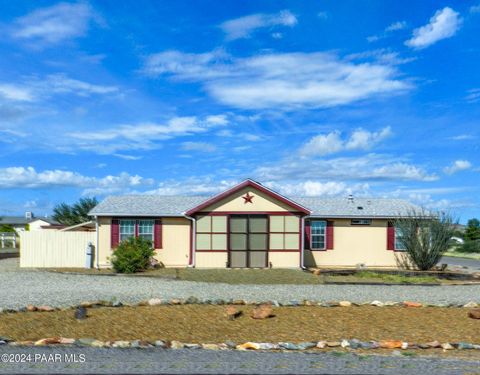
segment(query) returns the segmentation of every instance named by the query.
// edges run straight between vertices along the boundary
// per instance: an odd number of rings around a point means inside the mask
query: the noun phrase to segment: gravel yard
[[[466,303],[470,301],[480,302],[480,285],[460,286],[387,286],[341,285],[232,285],[169,280],[143,277],[72,275],[42,271],[17,269],[18,259],[0,260],[0,308],[19,308],[28,304],[58,306],[72,305],[87,300],[109,300],[114,299],[124,302],[135,302],[154,297],[165,299],[196,297],[202,299],[243,299],[250,301],[276,300],[280,302],[299,301],[306,299],[325,301],[349,300],[353,302],[363,302],[376,300],[387,301],[400,301],[409,300],[430,303]]]

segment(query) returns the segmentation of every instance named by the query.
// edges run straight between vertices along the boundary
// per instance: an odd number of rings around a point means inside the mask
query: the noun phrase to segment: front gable
[[[308,209],[300,205],[252,180],[246,180],[240,184],[220,194],[193,208],[186,212],[187,216],[202,212],[260,212],[264,213],[269,212],[296,212],[307,215],[311,213]]]

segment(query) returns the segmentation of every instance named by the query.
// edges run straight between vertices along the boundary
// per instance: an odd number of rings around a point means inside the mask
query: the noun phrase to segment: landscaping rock
[[[389,306],[387,307],[395,306],[399,305],[399,303],[394,301],[386,301],[384,304],[384,306]]]
[[[44,305],[45,306],[39,306],[37,307],[37,311],[44,312],[50,312],[56,310],[53,307]]]
[[[446,351],[447,350],[452,350],[455,348],[449,343],[445,343],[441,344],[442,349]]]
[[[435,341],[427,343],[425,344],[427,345],[431,348],[439,348],[441,347],[441,343],[440,342],[435,340]]]
[[[297,345],[293,343],[287,342],[281,342],[278,344],[280,348],[288,350],[300,350],[300,347]]]
[[[373,300],[370,304],[370,305],[379,307],[383,307],[384,305],[384,303],[380,301],[376,300],[374,302]]]
[[[269,318],[273,316],[273,309],[271,305],[267,304],[262,304],[258,306],[257,306],[252,310],[251,317],[254,319],[265,319]]]
[[[116,302],[113,302],[111,306],[114,307],[121,307],[123,306],[122,302],[118,301],[114,301]]]
[[[361,347],[361,343],[360,340],[356,339],[351,339],[353,340],[349,340],[349,346],[353,349],[357,349]]]
[[[428,349],[431,347],[427,344],[423,343],[419,344],[417,344],[418,348],[423,349]]]
[[[196,304],[200,303],[200,301],[197,297],[191,296],[189,297],[185,300],[185,304]]]
[[[32,312],[37,311],[37,307],[33,305],[29,304],[31,305],[27,305],[26,307],[26,311]]]
[[[311,342],[301,342],[297,344],[298,349],[301,350],[305,350],[313,348],[317,345],[317,343]]]
[[[117,348],[125,348],[130,347],[130,342],[128,341],[121,340],[117,340],[112,343],[112,347]]]
[[[0,340],[0,347],[1,345],[5,345],[8,343],[6,341]]]
[[[341,343],[341,347],[343,348],[350,347],[350,344],[348,340],[342,340]]]
[[[406,307],[422,307],[423,305],[421,303],[409,301],[405,301],[404,303],[403,301],[403,306]]]
[[[205,343],[207,344],[201,344],[201,347],[206,350],[220,350],[220,346],[217,344],[211,344]]]
[[[12,342],[15,341],[11,338],[7,336],[0,336],[0,340],[3,341],[8,342],[6,343],[10,342]]]
[[[201,347],[201,345],[199,344],[191,343],[188,343],[184,344],[184,346],[186,349],[200,349]]]
[[[104,347],[106,346],[105,342],[98,340],[94,340],[90,345],[91,347],[100,348]]]
[[[463,342],[459,342],[457,345],[457,348],[461,350],[470,349],[474,349],[474,346],[472,344]]]
[[[477,309],[473,309],[468,312],[468,316],[473,319],[480,319],[480,308],[475,308]]]
[[[47,338],[41,339],[35,342],[34,345],[37,346],[43,346],[47,345],[60,344],[60,337],[50,337],[52,338]]]
[[[81,338],[75,341],[76,346],[77,345],[82,346],[90,346],[93,341],[95,341],[95,339],[93,338]]]
[[[258,343],[250,342],[245,342],[247,343],[240,344],[236,346],[236,349],[241,350],[258,350],[260,347]]]
[[[313,271],[313,273],[315,276],[319,276],[321,274],[321,270],[319,269],[317,269]]]
[[[74,315],[75,319],[79,320],[83,320],[87,318],[87,311],[86,307],[82,306],[78,306],[80,307],[77,307],[74,313]]]
[[[167,346],[167,345],[164,341],[160,340],[157,340],[154,342],[154,346],[162,348],[166,348]]]
[[[162,304],[162,300],[158,298],[152,298],[148,300],[148,305],[153,306],[161,305]]]
[[[468,308],[478,308],[479,306],[478,304],[472,301],[468,302],[467,304],[463,305],[463,307]]]
[[[330,301],[328,302],[327,303],[328,307],[336,307],[340,306],[339,302],[337,301]]]
[[[246,305],[246,301],[244,300],[240,300],[236,299],[238,300],[233,300],[232,304],[237,305]]]
[[[174,340],[175,341],[171,341],[170,346],[171,349],[182,349],[184,348],[184,344],[178,341]]]
[[[230,305],[226,307],[226,315],[229,321],[230,320],[234,320],[241,315],[242,312],[239,310],[234,305]]]
[[[405,350],[408,349],[409,345],[408,342],[402,342],[401,349]]]
[[[325,341],[319,341],[318,343],[317,341],[316,347],[320,349],[324,349],[327,345],[327,342]]]
[[[340,307],[351,307],[352,305],[353,304],[349,301],[340,301],[339,304]]]
[[[71,345],[75,343],[75,339],[71,338],[67,338],[61,337],[59,342],[60,344]]]
[[[93,306],[95,304],[92,302],[88,301],[84,301],[80,303],[80,306],[82,306],[86,308],[89,308]]]
[[[391,349],[397,349],[402,347],[402,341],[394,340],[382,340],[384,341],[380,341],[379,346],[380,344],[380,348]]]
[[[336,341],[332,342],[333,341],[327,341],[326,345],[329,347],[339,347],[341,346],[341,342]]]

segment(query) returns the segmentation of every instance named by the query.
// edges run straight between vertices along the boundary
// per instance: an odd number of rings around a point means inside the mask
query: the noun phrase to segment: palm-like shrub
[[[444,254],[451,246],[451,238],[454,233],[453,221],[450,215],[443,213],[433,213],[422,210],[420,211],[412,211],[405,217],[397,219],[394,222],[396,230],[400,231],[401,235],[398,239],[405,249],[405,255],[407,256],[400,260],[401,266],[408,268],[414,267],[420,270],[430,270],[438,263]]]
[[[112,264],[115,271],[119,273],[133,273],[143,271],[149,268],[151,258],[154,254],[154,250],[151,241],[145,239],[140,237],[136,238],[133,237],[126,240],[122,241],[114,251],[112,258]]]

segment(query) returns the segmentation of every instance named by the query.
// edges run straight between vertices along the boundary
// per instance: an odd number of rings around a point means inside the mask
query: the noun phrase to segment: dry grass
[[[13,313],[0,315],[0,332],[17,340],[33,340],[45,337],[58,336],[79,338],[84,337],[92,337],[102,340],[163,339],[197,343],[204,342],[223,342],[230,339],[235,342],[254,341],[300,341],[339,340],[343,338],[357,338],[363,340],[395,339],[413,342],[426,342],[436,340],[443,342],[455,342],[462,341],[480,343],[480,321],[467,318],[467,309],[455,308],[411,308],[397,307],[379,308],[367,306],[346,308],[302,307],[284,307],[274,308],[275,317],[264,320],[253,320],[250,316],[252,306],[238,306],[244,312],[241,317],[233,322],[226,319],[224,306],[194,305],[182,305],[178,306],[156,306],[88,309],[88,318],[83,321],[76,321],[73,317],[73,310],[51,312]]]

